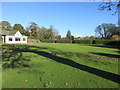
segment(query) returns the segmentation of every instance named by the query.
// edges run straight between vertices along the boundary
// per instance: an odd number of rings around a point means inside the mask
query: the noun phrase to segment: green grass
[[[98,56],[102,56],[100,55],[96,55],[91,53],[106,53],[116,55],[118,55],[118,51],[117,53],[118,49],[110,48],[102,48],[93,46],[78,44],[64,44],[56,43],[58,44],[54,43],[50,43],[46,44],[44,43],[40,43],[42,44],[34,44],[37,46],[49,48],[43,51],[48,51],[62,53],[60,52],[69,53],[79,53],[85,55]],[[34,45],[33,43],[32,45]],[[98,46],[100,46],[99,44]]]
[[[94,74],[90,73],[86,71],[75,68],[70,65],[64,64],[56,61],[47,57],[45,57],[36,53],[32,52],[22,52],[23,56],[30,60],[26,63],[30,65],[30,67],[26,67],[16,68],[10,69],[12,68],[3,69],[3,78],[2,82],[3,88],[118,88],[118,84],[112,81]],[[118,55],[118,49],[112,48],[98,47],[85,45],[73,44],[67,44],[43,43],[35,44],[37,43],[33,44],[27,44],[30,50],[37,51],[44,51],[48,52],[57,53],[56,55],[59,57],[63,58],[68,59],[75,62],[80,64],[83,65],[105,71],[112,73],[118,74],[118,61],[107,60],[101,59],[95,59],[83,57],[77,57],[73,55],[75,54],[79,54],[91,56],[107,57],[112,58],[109,55],[105,56],[107,54],[114,55]],[[105,55],[95,54],[93,53],[105,53]],[[34,46],[38,46],[39,47],[34,47]],[[60,55],[63,54],[65,55]]]

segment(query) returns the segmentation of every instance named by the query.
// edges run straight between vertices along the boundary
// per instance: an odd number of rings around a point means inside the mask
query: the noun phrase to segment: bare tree
[[[113,2],[110,0],[104,0],[104,2],[102,2],[99,6],[98,10],[102,11],[105,10],[109,11],[113,11],[115,12],[111,15],[117,14],[115,13],[118,13],[119,8],[120,10],[120,0],[117,1],[119,2]]]
[[[107,24],[103,23],[105,24],[98,25],[98,27],[96,27],[95,31],[96,35],[105,39],[112,37],[113,33],[111,30],[113,30],[110,28],[116,27],[115,24]]]

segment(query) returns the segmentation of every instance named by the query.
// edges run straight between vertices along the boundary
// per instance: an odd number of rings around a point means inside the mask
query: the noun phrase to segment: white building
[[[23,36],[19,31],[14,31],[16,30],[12,31],[2,31],[2,35],[3,43],[27,43],[27,36]]]

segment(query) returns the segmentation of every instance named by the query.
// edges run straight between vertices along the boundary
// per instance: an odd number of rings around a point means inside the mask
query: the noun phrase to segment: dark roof
[[[0,34],[4,35],[8,35],[10,33],[7,31],[2,31],[4,30],[0,31],[3,33]]]
[[[18,31],[15,30],[13,31],[9,31],[9,35],[13,35]]]
[[[8,31],[2,30],[2,35],[14,35],[17,31],[16,30],[12,31]]]

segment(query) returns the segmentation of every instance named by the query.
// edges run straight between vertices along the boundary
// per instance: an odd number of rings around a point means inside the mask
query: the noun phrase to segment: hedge
[[[0,34],[0,41],[2,41],[2,36]]]
[[[48,39],[45,39],[41,42],[48,43],[54,43],[56,41]]]
[[[54,42],[56,43],[72,43],[72,40],[68,39],[59,39]]]
[[[32,37],[34,36],[30,37],[27,38],[31,39],[38,39],[42,42],[47,43],[72,43],[85,44],[98,44],[111,45],[117,46],[120,45],[120,40],[116,40],[104,39],[95,39],[97,40],[90,39],[86,39],[76,40],[64,39],[54,40],[46,39],[38,37]]]
[[[44,38],[37,37],[29,36],[28,35],[28,39],[39,39],[40,41],[44,41]]]
[[[101,40],[97,39],[96,41],[95,39],[96,44],[105,44],[111,41],[115,41],[114,40],[110,40],[106,39]]]
[[[29,36],[28,39],[38,39],[42,42],[49,43],[54,43],[54,40],[51,40],[38,37]]]
[[[47,43],[72,43],[72,40],[68,39],[60,39],[56,40],[46,39],[38,37],[29,36],[28,39],[38,39],[42,42]]]
[[[120,40],[118,41],[119,40],[115,41],[111,41],[104,44],[107,45],[118,46],[119,48],[120,44]]]
[[[85,40],[74,40],[73,43],[86,44],[92,44],[92,41],[94,40],[87,40],[83,39]]]
[[[89,39],[91,40],[74,40],[73,43],[86,44],[98,44],[111,45],[115,44],[116,45],[120,44],[120,40],[112,40],[106,39],[100,40],[102,39],[93,40]]]

